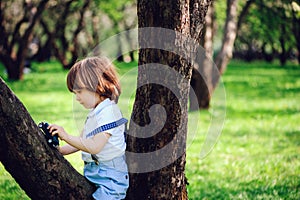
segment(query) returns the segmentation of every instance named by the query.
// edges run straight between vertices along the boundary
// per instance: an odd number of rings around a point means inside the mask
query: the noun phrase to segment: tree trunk
[[[300,66],[300,17],[297,17],[296,15],[296,11],[293,10],[292,14],[293,20],[293,24],[292,28],[293,32],[296,42],[296,46],[298,51],[297,56],[298,63]]]
[[[217,66],[220,72],[220,74],[223,74],[226,69],[228,63],[232,57],[232,54],[235,40],[237,32],[237,4],[238,0],[227,0],[227,4],[226,19],[223,38],[222,46],[220,51],[216,57],[215,62],[216,66]],[[217,79],[213,80],[213,85],[216,86],[219,80],[220,79]]]
[[[81,9],[78,9],[79,13],[79,18],[77,22],[75,30],[71,34],[71,39],[68,39],[67,34],[68,30],[67,29],[68,24],[67,20],[70,15],[76,10],[72,9],[72,4],[76,1],[70,0],[61,5],[60,4],[62,11],[56,15],[59,15],[59,19],[56,23],[55,28],[51,32],[47,23],[48,20],[44,19],[41,20],[43,28],[50,41],[52,42],[51,45],[52,46],[54,55],[57,59],[62,65],[64,69],[70,69],[74,64],[78,58],[80,46],[78,39],[78,35],[83,29],[85,27],[84,16],[86,12],[89,8],[91,0],[85,0],[82,5]],[[67,54],[68,50],[71,54],[70,56]]]
[[[225,70],[227,65],[231,58],[235,40],[237,32],[237,0],[227,0],[227,4],[226,23],[225,23],[223,40],[221,49],[217,56],[216,55],[215,64],[212,61],[212,54],[213,56],[212,47],[212,43],[214,30],[213,15],[213,6],[209,12],[206,17],[206,31],[204,37],[203,46],[206,51],[206,55],[197,55],[198,57],[196,60],[198,61],[194,68],[191,83],[191,88],[190,99],[190,110],[206,109],[209,108],[210,100],[214,90],[218,83],[220,77]],[[247,10],[249,8],[250,4],[247,3],[246,6]],[[246,11],[242,11],[243,17]],[[250,1],[252,3],[254,2]]]
[[[293,9],[293,13],[292,11],[293,17],[292,15],[293,21],[292,29],[294,36],[294,37],[296,41],[296,46],[298,51],[297,58],[299,66],[300,64],[300,19],[299,15],[297,18],[297,12],[300,12],[300,11],[297,11]]]
[[[4,14],[1,7],[0,10],[1,10],[0,17],[1,29],[0,34],[1,33],[2,40],[0,40],[0,54],[1,54],[0,58],[4,64],[8,62],[8,65],[5,65],[8,74],[8,78],[12,80],[18,80],[22,78],[25,58],[28,50],[29,39],[34,27],[36,23],[39,19],[47,4],[48,0],[44,0],[39,2],[39,4],[35,7],[32,6],[31,3],[25,3],[26,7],[25,9],[26,11],[22,19],[15,25],[13,33],[8,32],[3,24],[7,23],[4,18]],[[22,32],[21,27],[26,21],[29,25]],[[12,51],[16,45],[17,47],[16,57]],[[9,34],[12,34],[12,38],[9,42]],[[35,8],[34,13],[32,10]],[[9,62],[5,61],[9,59]],[[6,49],[1,49],[4,47]]]
[[[286,41],[285,39],[286,35],[286,32],[285,25],[283,24],[280,25],[281,31],[282,33],[281,34],[279,38],[279,39],[281,50],[279,57],[280,63],[282,67],[286,62],[287,60],[287,56],[286,43],[285,45]],[[284,14],[283,16],[285,17]]]
[[[77,27],[73,34],[72,43],[71,41],[72,46],[71,51],[70,50],[72,56],[67,66],[64,66],[65,69],[70,69],[76,62],[79,56],[78,54],[80,47],[80,46],[78,38],[79,33],[80,33],[85,26],[84,17],[85,13],[88,9],[90,5],[91,1],[92,0],[85,0],[85,1],[81,9],[80,10],[80,17],[78,21]]]
[[[117,52],[117,61],[120,62],[124,62],[124,57],[122,53],[123,52],[122,50],[123,46],[122,48],[122,42],[120,36],[120,35],[115,36],[117,37],[117,49],[118,47]],[[117,24],[116,26],[118,26]]]
[[[91,199],[94,187],[68,163],[58,151],[49,147],[46,142],[44,137],[23,105],[7,86],[1,78],[0,80],[0,159],[6,170],[13,176],[16,181],[31,199]]]
[[[22,79],[23,72],[22,74],[21,70],[23,70],[23,67],[22,67],[18,64],[16,60],[8,56],[2,56],[1,54],[1,60],[5,67],[7,71],[9,81],[10,80],[18,80]]]
[[[191,86],[190,90],[191,90],[189,97],[190,101],[190,110],[192,111],[202,109],[207,109],[209,108],[212,89],[213,64],[212,60],[213,52],[213,46],[214,24],[214,8],[212,3],[208,9],[205,19],[204,33],[201,40],[202,45],[205,50],[205,55],[196,55],[198,56],[197,60],[200,61],[194,65],[191,82]],[[197,38],[195,35],[191,37]],[[194,17],[200,17],[199,15]],[[197,39],[200,39],[199,35]]]
[[[44,45],[39,44],[38,52],[37,53],[34,57],[33,59],[37,60],[38,62],[49,61],[51,57],[52,53],[51,51],[52,47],[52,45],[53,41],[52,43],[53,38],[50,36],[48,36],[47,40]]]
[[[213,38],[215,30],[214,10],[213,3],[209,8],[208,12],[205,18],[205,29],[203,37],[201,42],[206,52],[206,57],[198,59],[200,64],[194,66],[191,82],[190,103],[190,110],[208,109],[210,105],[210,100],[213,92],[218,83],[220,77],[225,70],[227,65],[230,60],[232,56],[233,47],[236,35],[239,28],[250,7],[256,0],[248,0],[242,10],[238,18],[238,23],[237,20],[237,0],[231,0],[227,2],[227,10],[222,47],[220,51],[215,60],[215,64],[212,63],[213,57]],[[197,38],[193,34],[192,37]]]
[[[139,57],[138,88],[136,92],[136,97],[130,123],[129,132],[127,140],[127,153],[130,175],[130,185],[127,195],[127,199],[187,199],[186,178],[184,173],[186,154],[185,155],[187,128],[187,105],[192,67],[185,58],[172,50],[176,49],[188,56],[190,49],[184,47],[185,44],[182,35],[190,36],[190,24],[189,1],[185,0],[169,0],[165,1],[159,0],[138,0],[139,49]],[[153,27],[145,31],[143,27]],[[204,5],[199,5],[199,11],[204,11],[200,9]],[[199,24],[201,30],[203,25]],[[165,28],[169,31],[160,28]]]

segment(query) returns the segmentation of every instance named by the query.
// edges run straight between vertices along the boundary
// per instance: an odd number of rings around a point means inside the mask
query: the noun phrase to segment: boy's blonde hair
[[[67,76],[67,86],[70,92],[74,92],[74,90],[85,89],[96,93],[100,95],[100,97],[109,98],[117,103],[121,90],[118,77],[117,78],[117,73],[114,66],[107,58],[103,57],[89,57],[75,63],[70,70]]]

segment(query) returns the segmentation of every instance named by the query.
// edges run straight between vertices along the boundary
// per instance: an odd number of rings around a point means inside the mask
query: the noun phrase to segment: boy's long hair
[[[117,103],[121,92],[121,90],[118,77],[117,78],[117,73],[114,66],[107,58],[103,57],[89,57],[75,63],[70,70],[67,76],[67,86],[70,92],[74,92],[74,90],[85,89],[98,94],[103,98],[109,98]]]

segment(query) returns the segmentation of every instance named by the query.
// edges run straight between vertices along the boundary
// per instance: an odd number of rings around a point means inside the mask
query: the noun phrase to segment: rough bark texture
[[[95,188],[68,163],[58,151],[49,147],[46,142],[44,137],[23,105],[7,86],[1,78],[0,80],[0,159],[6,170],[13,176],[16,181],[31,199],[91,199],[91,195]]]
[[[191,88],[194,93],[190,92],[190,110],[194,110],[205,109],[209,108],[212,89],[212,79],[214,71],[213,68],[212,56],[213,54],[213,49],[214,15],[214,8],[212,3],[208,8],[205,18],[205,24],[203,34],[198,36],[199,41],[201,37],[201,43],[205,51],[205,55],[196,55],[199,57],[195,60],[199,61],[194,64],[191,82]],[[198,18],[201,16],[196,16],[194,18]],[[193,36],[194,38],[197,36]]]
[[[185,153],[187,128],[187,106],[189,90],[189,85],[192,69],[191,65],[182,57],[171,52],[156,48],[143,48],[145,44],[150,47],[152,43],[164,44],[166,38],[175,38],[170,46],[185,50],[184,45],[178,36],[166,33],[155,29],[156,33],[146,33],[154,37],[146,37],[144,32],[139,32],[139,41],[140,45],[139,56],[139,64],[138,85],[142,85],[137,90],[130,126],[130,135],[134,135],[138,137],[129,136],[127,142],[128,152],[142,153],[149,154],[149,158],[146,163],[141,163],[133,156],[128,158],[128,162],[130,171],[136,171],[146,165],[153,166],[158,163],[167,161],[168,165],[156,170],[148,172],[130,174],[130,185],[127,195],[127,199],[187,199],[187,192],[186,187],[187,181],[184,174],[186,157]],[[139,28],[148,27],[161,27],[180,32],[184,35],[190,36],[190,5],[188,0],[169,0],[165,1],[157,0],[138,0],[138,8]],[[148,138],[139,138],[140,130],[132,126],[132,121],[142,127],[152,123],[158,123],[163,120],[160,115],[155,113],[151,118],[149,115],[149,109],[156,104],[161,105],[165,110],[167,118],[162,129],[153,136]],[[177,77],[166,74],[163,80],[156,80],[157,82],[166,83],[171,87],[151,83],[151,71],[141,67],[151,63],[157,63],[167,66],[181,75]],[[157,152],[167,145],[173,145],[171,149],[166,154],[152,153]],[[179,95],[175,97],[170,88],[178,88]],[[202,24],[197,25],[198,30],[202,30]],[[202,6],[200,4],[198,9],[200,15]],[[180,148],[182,150],[180,155],[176,150]],[[181,79],[189,80],[186,82]],[[148,84],[141,84],[147,82],[148,80]]]

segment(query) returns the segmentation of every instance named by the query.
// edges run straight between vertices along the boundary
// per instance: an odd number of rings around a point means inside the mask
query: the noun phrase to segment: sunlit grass
[[[187,160],[186,173],[190,184],[188,188],[190,199],[300,199],[300,189],[300,129],[299,125],[300,119],[300,83],[298,79],[300,73],[300,69],[292,66],[283,67],[259,63],[250,64],[237,62],[232,62],[223,77],[226,90],[226,118],[224,128],[219,141],[212,152],[204,159],[199,159],[199,148],[201,141],[195,140],[187,152]]]
[[[213,109],[217,109],[216,102],[209,111],[193,112],[189,113],[186,174],[189,183],[188,189],[189,199],[300,199],[300,124],[300,67],[293,65],[282,67],[272,64],[257,62],[251,64],[238,61],[232,61],[223,77],[223,81],[226,91],[226,116],[222,132],[213,149],[205,158],[201,157],[202,146],[212,122]],[[66,130],[74,135],[78,134],[77,125],[81,123],[84,118],[74,101],[72,94],[67,90],[65,80],[67,71],[62,70],[60,65],[56,62],[48,62],[50,63],[34,64],[32,73],[25,75],[24,81],[7,83],[25,105],[35,122],[46,121],[64,126]],[[130,117],[135,93],[137,72],[135,63],[117,64],[121,77],[123,93],[120,99],[119,104],[126,118]],[[26,195],[0,164],[0,199],[27,199]],[[79,153],[66,157],[80,173],[83,167]],[[0,65],[0,75],[4,77],[3,70]]]

